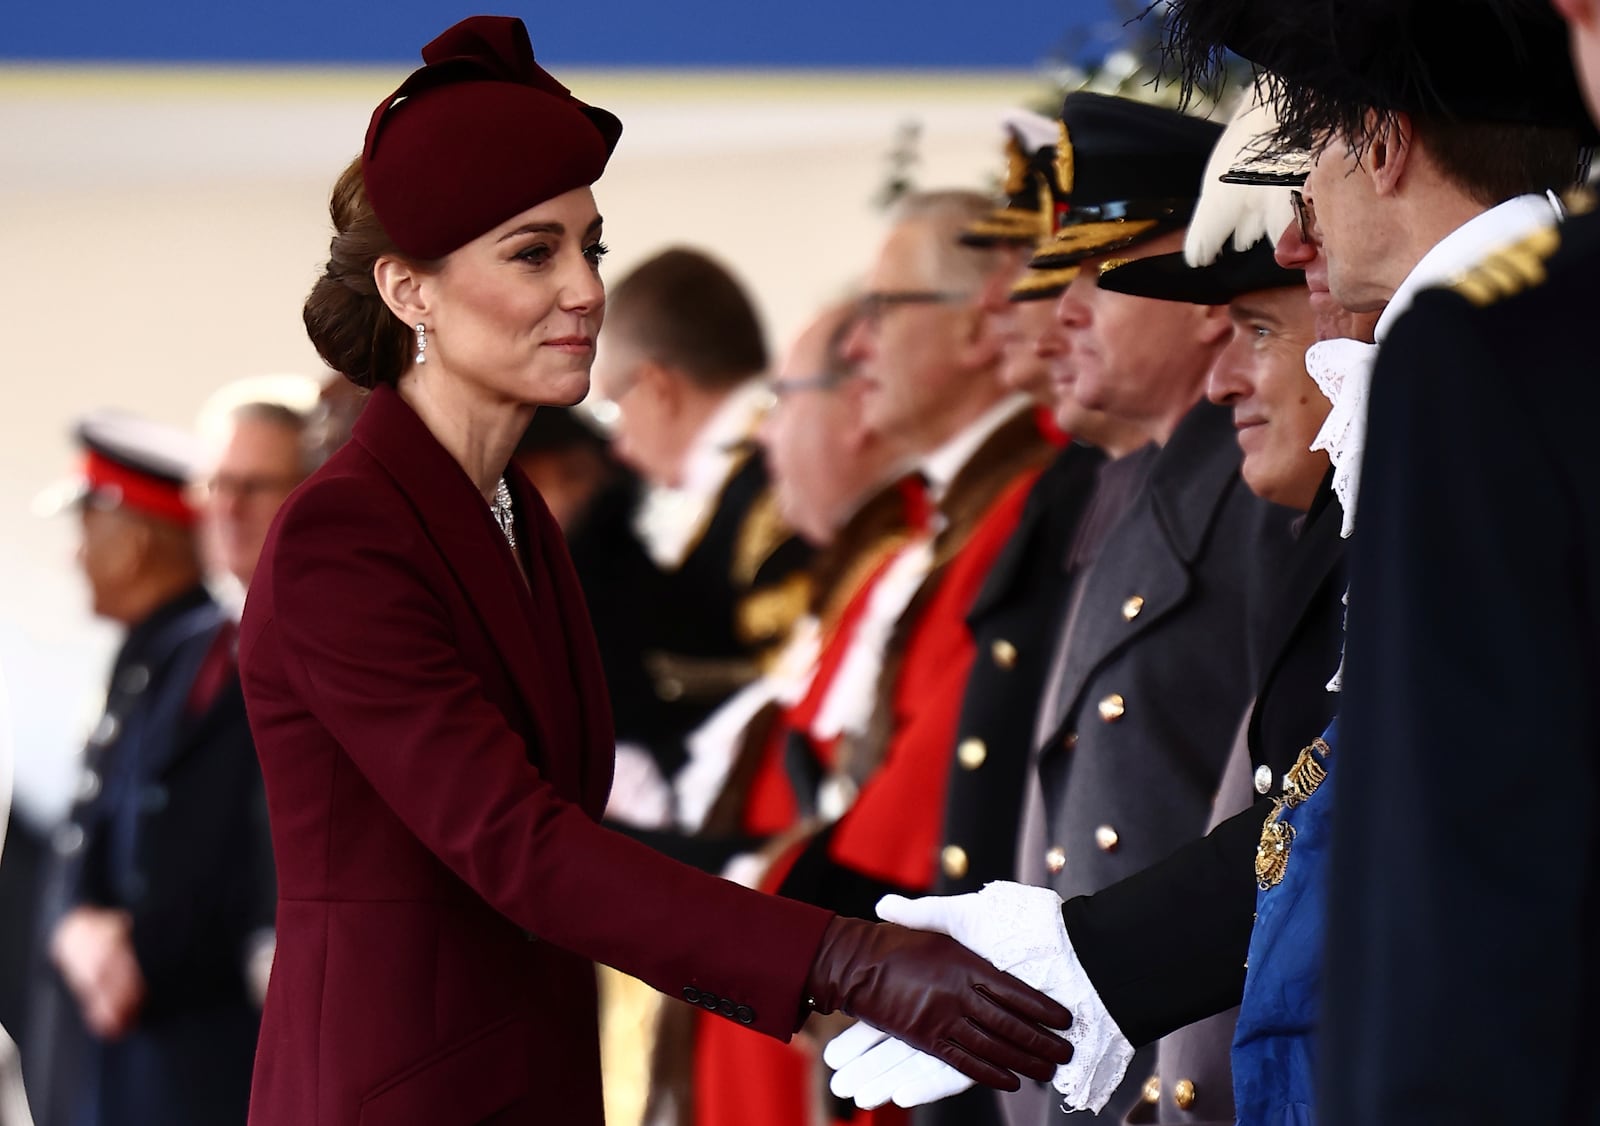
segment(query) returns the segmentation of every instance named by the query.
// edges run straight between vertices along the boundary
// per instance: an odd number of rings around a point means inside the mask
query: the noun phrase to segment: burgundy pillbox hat
[[[519,18],[475,15],[453,25],[421,50],[425,63],[374,110],[360,163],[367,196],[381,225],[402,253],[424,261],[441,257],[530,207],[598,180],[621,134],[621,122],[609,112],[583,103],[536,63],[527,30]]]

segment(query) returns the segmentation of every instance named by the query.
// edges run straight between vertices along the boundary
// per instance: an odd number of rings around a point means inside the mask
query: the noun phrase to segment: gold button
[[[1143,1101],[1149,1104],[1155,1104],[1159,1102],[1161,1093],[1161,1081],[1159,1076],[1153,1074],[1144,1083],[1141,1094]]]
[[[1018,652],[1015,646],[1007,640],[1001,639],[995,641],[991,647],[991,655],[995,664],[1002,669],[1008,670],[1014,667],[1018,657]]]
[[[1144,597],[1137,595],[1133,595],[1124,601],[1121,611],[1124,620],[1130,622],[1139,616],[1145,603]]]
[[[1064,749],[1069,752],[1074,751],[1078,741],[1078,736],[1076,732],[1069,732],[1064,736],[1062,741]]]
[[[969,865],[968,856],[962,847],[954,845],[948,845],[941,850],[941,860],[942,868],[946,876],[952,879],[961,879],[966,875]]]
[[[1045,858],[1048,871],[1052,874],[1058,874],[1064,869],[1066,862],[1066,852],[1061,846],[1053,846],[1046,853]]]
[[[1098,712],[1103,721],[1107,723],[1113,723],[1121,719],[1125,713],[1125,700],[1120,694],[1112,693],[1103,698],[1098,705]]]
[[[1195,1085],[1190,1079],[1181,1079],[1176,1084],[1173,1092],[1174,1100],[1178,1108],[1186,1111],[1192,1108],[1196,1099],[1196,1090]]]
[[[1111,825],[1101,825],[1095,831],[1095,840],[1097,845],[1102,851],[1111,852],[1117,848],[1119,841],[1119,834]]]
[[[969,738],[962,741],[958,747],[958,760],[963,767],[968,770],[975,770],[982,766],[986,760],[987,754],[987,748],[983,740],[976,738]]]

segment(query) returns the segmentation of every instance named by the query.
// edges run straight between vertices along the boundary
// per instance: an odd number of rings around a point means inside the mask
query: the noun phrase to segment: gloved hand
[[[813,1009],[825,1013],[840,1010],[883,1029],[977,1081],[1002,1090],[1019,1089],[1018,1074],[1045,1081],[1072,1055],[1070,1045],[1046,1027],[1065,1028],[1072,1020],[1066,1009],[997,969],[944,935],[836,916],[828,926],[806,982]]]
[[[1061,898],[1052,890],[996,881],[977,893],[948,897],[883,897],[877,908],[885,920],[948,934],[1067,1007],[1075,1018],[1065,1034],[1076,1050],[1072,1060],[1055,1072],[1054,1083],[1072,1109],[1101,1109],[1119,1083],[1134,1051],[1102,1003],[1077,959],[1061,918]],[[831,1084],[834,1093],[867,1109],[893,1099],[900,1106],[915,1106],[957,1093],[971,1084],[941,1063],[874,1029],[857,1026],[832,1041],[823,1057],[837,1072]]]

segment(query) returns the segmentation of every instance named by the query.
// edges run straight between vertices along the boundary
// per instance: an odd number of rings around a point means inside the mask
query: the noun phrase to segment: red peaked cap
[[[520,18],[474,15],[449,28],[421,50],[425,65],[411,74],[372,114],[360,163],[367,195],[381,225],[402,253],[424,261],[440,258],[519,213],[600,178],[621,133],[621,122],[608,111],[583,104],[536,62],[527,31]]]

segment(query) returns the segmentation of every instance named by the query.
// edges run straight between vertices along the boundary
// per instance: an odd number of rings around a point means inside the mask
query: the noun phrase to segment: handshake
[[[822,1013],[840,1009],[862,1019],[828,1044],[823,1059],[834,1071],[832,1092],[867,1109],[891,1102],[907,1108],[954,1095],[977,1083],[1015,1091],[1019,1075],[1051,1081],[1069,1109],[1101,1109],[1118,1086],[1134,1051],[1102,1004],[1072,948],[1062,920],[1060,897],[1051,890],[998,881],[973,894],[915,899],[887,895],[876,906],[882,920],[902,927],[948,935],[1010,977],[995,974],[987,967],[947,962],[948,954],[900,931],[842,919],[831,925],[813,970],[814,1005]],[[975,997],[965,1012],[950,1012],[949,994],[962,995],[962,983]],[[878,1029],[874,1020],[902,1032],[903,1040]],[[897,972],[912,958],[920,963],[912,973]],[[876,942],[890,947],[876,952],[860,949]],[[1046,1031],[1046,1027],[1063,1030],[1064,1038]]]

